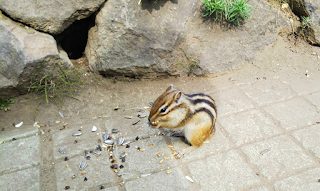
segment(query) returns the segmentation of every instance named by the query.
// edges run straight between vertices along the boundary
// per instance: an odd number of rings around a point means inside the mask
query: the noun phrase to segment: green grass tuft
[[[40,72],[43,68],[43,62],[40,67],[39,67],[31,80],[29,88],[27,87],[29,92],[41,94],[36,98],[44,97],[47,104],[52,100],[58,104],[63,103],[63,96],[74,97],[73,91],[75,90],[76,85],[83,84],[83,81],[81,80],[82,72],[75,69],[70,69],[62,70],[60,66],[57,64],[58,68],[57,75],[54,75],[50,72],[44,73]]]
[[[251,16],[250,12],[254,9],[249,5],[246,4],[251,0],[204,0],[203,6],[204,10],[202,17],[209,17],[213,16],[215,18],[214,21],[222,22],[224,20],[228,22],[228,23],[232,23],[240,26],[240,22],[245,20],[249,18]]]

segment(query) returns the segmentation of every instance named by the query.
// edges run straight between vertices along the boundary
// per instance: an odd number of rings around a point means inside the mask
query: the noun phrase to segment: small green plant
[[[11,110],[10,105],[10,104],[14,104],[15,103],[15,99],[11,98],[11,99],[4,100],[6,99],[0,98],[0,110],[9,111]]]
[[[62,96],[74,97],[73,93],[75,86],[83,83],[81,79],[81,75],[82,75],[81,71],[75,70],[70,69],[62,70],[60,66],[57,64],[58,68],[57,75],[55,75],[51,72],[44,73],[40,72],[43,68],[43,62],[40,67],[39,67],[31,80],[31,86],[27,87],[29,92],[37,93],[42,94],[38,97],[44,97],[47,104],[49,103],[49,100],[54,100],[56,104],[63,102]]]
[[[310,28],[311,27],[312,19],[311,21],[310,17],[306,17],[302,16],[301,19],[302,17],[302,22],[301,26],[302,30],[306,28]]]
[[[224,20],[230,23],[240,25],[240,22],[245,20],[249,18],[250,16],[250,12],[254,9],[249,5],[246,4],[251,0],[204,0],[203,9],[204,7],[204,12],[202,16],[205,17],[210,17],[213,15],[215,18],[214,22],[218,20],[220,22]]]
[[[192,73],[196,67],[197,65],[196,66],[196,61],[190,59],[189,57],[181,47],[181,49],[187,59],[188,63],[187,64],[185,63],[179,63],[175,64],[178,65],[182,66],[187,69],[187,71],[188,75],[192,74]]]

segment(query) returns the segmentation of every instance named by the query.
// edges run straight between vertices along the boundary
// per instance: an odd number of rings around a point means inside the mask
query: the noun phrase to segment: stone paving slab
[[[16,190],[35,191],[40,191],[40,185],[39,180],[40,182],[40,177],[39,168],[37,167],[33,167],[19,171],[14,172],[7,174],[1,175],[0,178],[0,187],[2,191],[12,191]]]
[[[292,130],[301,127],[311,125],[319,121],[320,117],[320,113],[317,112],[317,108],[316,108],[304,99],[302,98],[296,98],[284,102],[278,103],[265,107],[265,110],[272,115],[275,119],[279,121],[281,126],[287,130]]]
[[[260,183],[260,178],[256,174],[239,154],[236,150],[231,150],[231,151],[208,157],[208,158],[188,163],[188,168],[190,172],[190,176],[194,179],[195,183],[199,185],[199,190],[203,191],[208,190],[208,191],[215,190],[225,190],[227,187],[227,190],[242,190],[249,187]]]
[[[130,148],[126,148],[122,146],[117,149],[116,152],[117,161],[121,161],[118,156],[124,152],[128,153],[124,162],[118,162],[119,166],[121,163],[124,167],[120,172],[130,172],[127,174],[123,175],[123,179],[126,180],[139,177],[142,174],[153,173],[166,170],[173,166],[177,166],[176,160],[173,156],[171,151],[168,147],[163,137],[161,136],[150,138],[136,141],[130,144]],[[159,153],[159,157],[158,158],[157,153]]]
[[[309,156],[297,145],[286,135],[282,135],[252,144],[241,147],[241,149],[245,154],[248,158],[249,162],[253,164],[258,168],[260,176],[267,178],[269,180],[273,179],[280,178],[288,174],[293,173],[297,170],[299,170],[319,164]],[[263,151],[267,149],[271,151],[265,152]]]
[[[315,191],[320,190],[320,185],[319,181],[320,177],[320,168],[313,168],[315,169],[308,170],[300,174],[288,177],[279,181],[275,182],[274,187],[275,190],[284,191],[290,190],[291,191],[303,191],[301,190],[308,191]]]
[[[291,98],[296,94],[292,91],[290,86],[278,80],[262,79],[261,79],[255,83],[252,83],[245,86],[242,86],[241,88],[249,98],[256,102],[259,105],[265,105],[276,102]]]
[[[320,146],[319,148],[320,142],[320,124],[318,125],[316,125],[308,127],[292,132],[292,134],[301,144],[302,142],[302,146],[313,153],[319,160],[320,158]]]
[[[86,160],[84,156],[79,156],[71,159],[67,161],[60,162],[55,165],[55,172],[57,184],[57,190],[64,190],[66,186],[70,186],[70,190],[86,190],[90,188],[100,188],[101,185],[108,185],[106,184],[112,185],[112,183],[117,182],[116,176],[113,171],[110,167],[109,156],[108,152],[105,152],[99,157],[92,156],[91,160]],[[79,166],[82,161],[87,161],[87,167],[82,171],[79,170]],[[83,176],[81,172],[86,172]],[[71,176],[75,175],[74,180]],[[85,181],[85,177],[87,180]]]
[[[1,144],[0,147],[0,174],[12,172],[17,170],[21,170],[29,167],[38,165],[40,161],[39,142],[40,140],[38,136],[34,136],[26,138],[25,138],[10,142],[5,144]]]
[[[125,184],[125,189],[128,191],[148,191],[153,190],[157,191],[170,190],[177,190],[186,191],[191,190],[190,188],[190,184],[191,184],[185,177],[180,168],[176,168],[170,169],[172,173],[168,174],[167,171],[165,171],[159,172],[143,178],[140,178],[130,181]]]
[[[39,131],[38,128],[33,126],[34,125],[27,124],[23,124],[22,126],[18,128],[12,125],[10,126],[5,127],[6,130],[2,131],[0,134],[0,142],[7,141],[11,141],[13,138],[18,139],[34,135],[36,135],[38,132]],[[20,122],[21,121],[17,122],[20,123]]]
[[[210,94],[215,100],[217,107],[217,109],[219,116],[222,116],[234,113],[248,109],[253,108],[253,104],[252,103],[247,97],[245,94],[239,91],[235,88],[219,92],[212,94]]]
[[[281,129],[270,119],[264,114],[258,110],[255,109],[235,114],[235,115],[219,118],[219,122],[226,130],[230,136],[237,146],[240,146],[247,143],[267,138],[281,133]]]

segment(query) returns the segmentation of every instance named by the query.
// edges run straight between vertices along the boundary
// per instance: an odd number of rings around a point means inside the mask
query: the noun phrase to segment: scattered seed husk
[[[150,102],[149,105],[151,108],[153,106],[153,102]]]
[[[125,116],[126,119],[132,119],[132,116]]]
[[[162,160],[164,159],[160,160],[159,164],[163,163],[164,160]]]
[[[22,126],[23,122],[19,122],[21,123],[15,124],[15,127],[18,128]]]
[[[108,139],[109,135],[108,137],[108,134],[103,134],[103,139],[104,141]]]
[[[65,186],[65,190],[71,189],[70,188],[70,186]]]
[[[135,121],[131,124],[134,125],[135,125],[139,123],[141,121],[139,120]]]
[[[112,140],[105,140],[104,143],[108,145],[113,145],[114,143],[114,141]]]
[[[99,157],[101,154],[101,152],[97,151],[92,151],[92,154],[97,157]]]
[[[121,144],[123,145],[127,145],[131,143],[131,141],[126,141]]]
[[[118,146],[119,145],[122,145],[124,141],[124,138],[121,136],[120,136],[117,141]]]
[[[87,166],[87,162],[86,161],[82,161],[80,164],[79,168],[81,171],[85,169]]]
[[[72,179],[76,178],[76,175],[74,175],[71,177]]]
[[[171,172],[171,170],[169,170],[165,173],[170,174]]]
[[[188,176],[185,176],[186,179],[193,183],[194,181],[191,177],[187,175]]]
[[[143,151],[142,152],[146,150],[142,148],[140,148],[139,151]]]
[[[173,148],[173,145],[168,145],[169,148]]]
[[[135,139],[135,140],[139,140],[139,139],[138,135]]]
[[[122,158],[126,157],[127,155],[126,151],[125,153],[124,151],[122,154],[121,153],[119,157]]]
[[[69,167],[66,163],[66,168],[70,168]]]
[[[80,131],[76,131],[78,132],[73,133],[73,136],[78,136],[82,135],[82,132]]]
[[[140,114],[136,115],[140,118],[144,118],[148,115],[144,114],[138,113]]]
[[[159,152],[155,154],[158,156],[159,158],[161,156]]]
[[[57,122],[57,124],[61,122],[59,121],[55,121],[56,124]]]
[[[61,112],[59,112],[59,115],[63,118],[64,118],[64,114]]]
[[[86,176],[84,179],[84,181],[87,181],[88,180]]]
[[[143,178],[151,175],[151,173],[143,173],[145,174],[141,174],[140,177],[141,178]]]
[[[82,175],[86,174],[86,171],[82,171],[81,174]]]
[[[65,154],[66,152],[66,151],[65,147],[60,147],[59,150],[60,153]]]
[[[265,155],[269,153],[270,151],[270,149],[266,149],[260,152],[261,155]]]
[[[64,161],[68,161],[70,159],[67,157],[65,157]]]
[[[121,107],[117,106],[113,109],[116,110],[117,110]]]
[[[117,129],[112,129],[112,133],[118,133],[120,131]]]
[[[103,185],[99,188],[101,189],[105,189],[105,187]]]

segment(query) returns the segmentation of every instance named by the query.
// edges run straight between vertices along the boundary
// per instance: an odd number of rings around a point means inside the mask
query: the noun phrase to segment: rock
[[[305,27],[307,28],[302,29],[302,27],[300,32],[302,32],[306,38],[305,38],[309,43],[320,46],[320,2],[318,1],[306,0],[302,1],[298,0],[290,0],[289,4],[292,5],[292,9],[295,14],[300,17],[301,24],[302,26],[303,21],[302,17],[309,17],[311,21],[310,24],[311,28]]]
[[[310,35],[312,40],[312,42],[311,43],[319,46],[320,44],[320,2],[318,1],[305,0],[305,6],[309,16],[311,20],[311,28],[312,30]]]
[[[142,1],[141,6],[138,5],[136,1],[126,0],[117,1],[115,0],[109,0],[100,11],[96,18],[96,26],[90,29],[87,46],[85,52],[89,62],[89,66],[92,71],[107,75],[121,75],[133,77],[140,76],[144,76],[151,77],[157,75],[169,74],[171,75],[190,74],[192,73],[197,75],[210,74],[225,71],[235,66],[248,62],[253,61],[258,51],[262,50],[268,45],[273,43],[281,26],[290,25],[277,11],[264,1],[255,0],[251,0],[250,3],[254,8],[251,18],[247,20],[243,26],[230,28],[221,26],[219,24],[210,22],[204,22],[201,11],[202,1],[194,0],[164,1]]]
[[[12,18],[23,23],[28,25],[38,30],[52,34],[58,34],[60,33],[75,21],[85,18],[89,16],[99,8],[106,0],[47,0],[43,1],[35,0],[27,0],[16,2],[17,1],[0,0],[0,9]]]
[[[0,97],[9,98],[28,92],[26,87],[30,85],[30,80],[34,75],[41,64],[44,64],[43,71],[55,71],[58,63],[62,69],[74,67],[63,50],[58,50],[55,39],[51,36],[47,34],[38,32],[33,29],[12,21],[8,18],[0,14],[0,67]]]

